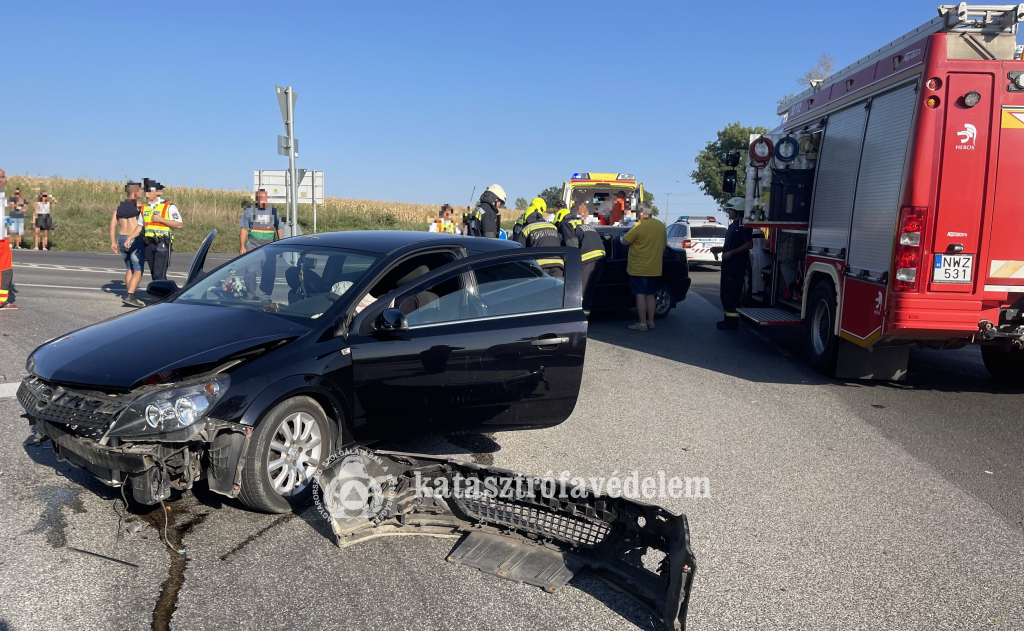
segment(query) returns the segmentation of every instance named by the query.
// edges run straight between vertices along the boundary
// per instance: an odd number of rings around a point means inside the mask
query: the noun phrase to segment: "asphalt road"
[[[698,569],[689,621],[694,629],[1011,629],[1024,627],[1024,393],[1002,390],[988,380],[976,349],[947,352],[913,350],[908,381],[896,385],[826,380],[803,365],[800,330],[716,331],[718,272],[695,271],[691,296],[651,333],[627,332],[630,313],[600,314],[591,323],[583,390],[574,415],[552,430],[400,441],[387,447],[459,457],[533,474],[567,471],[587,477],[637,472],[641,475],[708,476],[711,498],[657,500],[689,515]],[[15,280],[20,311],[0,314],[0,461],[0,629],[188,629],[250,628],[397,629],[657,629],[657,622],[645,610],[592,576],[581,575],[555,596],[444,562],[453,540],[412,537],[383,538],[340,551],[328,536],[328,525],[309,509],[296,517],[255,514],[202,489],[171,500],[169,539],[186,550],[184,557],[166,549],[158,534],[164,513],[135,507],[125,517],[142,529],[117,541],[116,493],[67,465],[56,463],[48,446],[34,446],[15,399],[3,397],[22,376],[27,352],[48,338],[122,312],[120,260],[113,255],[15,252]],[[188,256],[178,256],[173,269],[183,273]]]

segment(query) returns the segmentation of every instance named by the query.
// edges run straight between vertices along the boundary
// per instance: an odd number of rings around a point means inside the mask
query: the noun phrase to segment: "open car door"
[[[530,248],[487,253],[449,263],[410,282],[384,296],[357,315],[350,329],[348,342],[351,349],[355,439],[360,440],[383,438],[401,433],[440,433],[470,429],[482,431],[544,427],[564,422],[574,410],[581,382],[588,324],[582,309],[582,266],[578,248]],[[565,278],[548,276],[535,260],[560,257],[565,263]]]
[[[195,253],[184,284],[187,285],[193,282],[199,275],[203,269],[208,252],[217,233],[216,228],[209,233]]]

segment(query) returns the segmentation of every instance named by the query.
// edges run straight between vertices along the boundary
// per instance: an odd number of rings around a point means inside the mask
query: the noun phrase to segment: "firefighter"
[[[478,236],[497,239],[500,226],[500,208],[505,205],[506,197],[504,189],[499,184],[494,184],[486,189],[481,196],[477,206],[469,214],[467,233],[471,236]]]
[[[514,240],[526,247],[557,247],[562,245],[558,230],[553,224],[546,221],[544,215],[547,210],[545,201],[538,197],[533,199],[529,206],[520,219],[522,228],[517,236],[514,233]],[[564,277],[564,263],[561,258],[537,259],[538,265],[551,277]]]
[[[747,269],[747,253],[753,248],[752,231],[741,224],[744,211],[744,198],[734,197],[726,203],[725,208],[729,215],[730,222],[722,249],[720,296],[724,312],[724,320],[716,324],[719,330],[738,330],[739,314],[736,310],[740,305],[744,280]]]
[[[173,229],[180,229],[183,225],[180,213],[175,205],[163,199],[161,195],[163,184],[144,177],[143,187],[147,201],[142,210],[144,224],[143,241],[146,246],[146,260],[151,272],[152,280],[165,280],[171,258],[173,238]]]
[[[594,294],[599,281],[604,264],[606,255],[604,244],[600,235],[593,226],[586,223],[587,213],[585,205],[580,204],[580,213],[574,214],[561,202],[555,217],[555,223],[559,230],[564,245],[568,247],[576,247],[580,249],[582,262],[583,308],[585,313],[589,316]]]

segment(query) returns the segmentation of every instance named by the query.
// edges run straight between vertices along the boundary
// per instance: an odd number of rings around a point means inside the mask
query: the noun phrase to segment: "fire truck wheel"
[[[1024,351],[1010,347],[1005,347],[998,345],[985,345],[981,347],[982,357],[987,370],[996,381],[1013,386],[1024,386]]]
[[[823,281],[816,284],[811,292],[807,310],[807,331],[806,354],[809,365],[820,373],[831,376],[835,373],[838,351],[838,341],[835,333],[836,303],[836,294],[831,282]]]

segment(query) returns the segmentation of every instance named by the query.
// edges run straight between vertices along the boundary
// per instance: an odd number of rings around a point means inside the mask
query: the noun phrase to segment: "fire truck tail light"
[[[894,255],[896,272],[893,291],[918,291],[917,274],[923,258],[921,239],[926,227],[927,208],[921,207],[905,207],[901,210],[899,237]]]
[[[900,244],[910,246],[919,246],[921,237],[920,232],[908,232],[900,234]]]
[[[940,103],[940,99],[935,96],[931,96],[926,99],[926,106],[933,109],[938,107]]]

